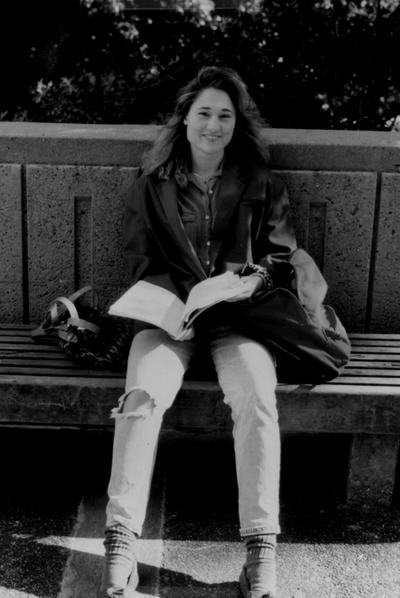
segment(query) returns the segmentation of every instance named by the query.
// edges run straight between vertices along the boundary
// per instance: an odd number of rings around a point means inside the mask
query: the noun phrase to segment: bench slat
[[[391,367],[385,368],[380,368],[372,367],[368,368],[346,367],[344,372],[341,376],[342,379],[345,376],[355,376],[355,377],[368,375],[369,376],[381,376],[400,377],[400,368],[396,369]]]
[[[71,363],[71,368],[62,368],[56,367],[52,368],[48,366],[39,367],[35,365],[31,367],[27,366],[19,367],[8,366],[0,369],[0,378],[14,374],[24,376],[24,375],[51,376],[55,377],[60,376],[87,377],[93,377],[97,378],[108,377],[121,377],[121,373],[104,370],[84,369]]]
[[[349,336],[352,344],[364,343],[368,344],[381,343],[385,344],[389,343],[400,344],[400,334],[360,333],[350,333]],[[33,325],[24,325],[10,324],[8,325],[0,324],[0,339],[9,336],[15,338],[21,337],[31,339],[31,331],[36,327]]]
[[[379,397],[388,396],[391,400],[395,397],[400,396],[400,386],[385,384],[380,385],[377,387],[370,384],[361,385],[355,384],[341,384],[340,382],[341,378],[336,378],[333,382],[322,385],[316,385],[309,389],[310,394],[324,395],[325,394],[333,396],[335,395],[346,398],[346,395],[356,395],[361,396],[378,395]],[[281,391],[286,389],[280,388]]]
[[[376,363],[381,363],[390,361],[391,362],[396,362],[400,361],[400,352],[397,356],[397,354],[388,355],[384,354],[373,354],[369,353],[365,354],[359,353],[353,353],[351,356],[351,360],[349,363],[360,361],[372,361]]]
[[[32,360],[45,359],[51,361],[57,360],[62,361],[71,361],[68,357],[64,352],[46,351],[39,352],[23,351],[2,351],[0,348],[0,365],[3,361],[3,359],[11,358],[13,361],[27,359]]]
[[[375,367],[382,368],[400,368],[400,355],[398,360],[393,359],[389,361],[386,361],[375,359],[372,361],[365,359],[353,359],[346,365],[345,369],[346,373],[349,370],[359,368],[371,368]]]
[[[26,333],[26,334],[30,334],[30,330],[34,329],[38,325],[34,324],[30,324],[10,323],[0,323],[0,334],[4,331],[14,331],[14,330],[27,332]]]
[[[399,355],[400,347],[395,347],[375,346],[371,347],[367,346],[360,346],[352,349],[352,355],[363,354],[367,354],[371,355],[375,354],[377,355],[384,354],[388,354]]]
[[[349,333],[349,337],[352,342],[359,339],[364,340],[373,339],[400,340],[400,334],[392,333]]]
[[[6,358],[0,357],[0,372],[7,369],[11,366],[20,368],[32,366],[39,368],[43,367],[50,368],[56,366],[60,368],[80,368],[79,364],[67,359],[44,359],[40,357],[35,359],[28,359],[10,358]]]
[[[359,347],[391,347],[400,348],[400,341],[392,340],[384,340],[380,339],[374,340],[369,340],[362,339],[358,340],[352,340],[351,343],[352,347],[358,348]]]
[[[4,342],[0,342],[0,351],[21,349],[34,351],[41,350],[46,347],[56,351],[57,350],[62,353],[63,351],[55,340],[54,343],[48,342],[36,342],[31,339],[22,338],[16,341],[8,339]],[[371,345],[360,345],[356,346],[352,346],[352,355],[365,354],[365,353],[378,355],[383,354],[387,354],[400,355],[400,345],[394,346],[389,345],[385,346]]]
[[[373,333],[355,332],[351,332],[347,334],[351,340],[356,339],[375,339],[379,338],[390,339],[395,339],[400,340],[400,333]],[[38,323],[29,324],[11,323],[6,323],[2,322],[4,323],[0,323],[0,336],[3,331],[17,331],[29,335],[31,330],[37,327]]]
[[[27,335],[18,334],[14,335],[6,334],[8,335],[0,335],[0,346],[5,343],[14,343],[16,344],[21,343],[38,344],[33,338]],[[57,340],[55,339],[54,343],[57,344]],[[43,344],[51,344],[49,343],[40,343]]]
[[[55,345],[40,343],[31,343],[33,344],[25,343],[5,343],[0,345],[0,353],[4,351],[16,351],[23,350],[37,352],[52,350],[57,352],[63,353],[63,351],[56,343]]]
[[[21,343],[17,342],[18,343],[10,342],[0,343],[0,352],[7,350],[27,350],[38,351],[49,350],[63,352],[63,351],[56,342],[53,344],[48,343],[24,342],[21,341]],[[375,354],[378,358],[381,354],[397,356],[400,358],[400,345],[397,349],[394,347],[380,347],[376,346],[372,347],[366,346],[360,347],[355,348],[352,352],[352,357],[355,358],[361,355],[368,355],[368,359],[372,359]]]
[[[334,384],[344,384],[353,383],[361,385],[374,385],[372,386],[387,385],[400,386],[400,377],[382,376],[366,376],[362,375],[353,377],[343,374],[333,380]]]

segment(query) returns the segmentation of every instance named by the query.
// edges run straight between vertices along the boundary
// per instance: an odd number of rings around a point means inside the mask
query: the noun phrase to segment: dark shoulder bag
[[[132,329],[128,321],[102,313],[97,306],[97,297],[90,286],[85,286],[68,297],[62,296],[55,298],[50,304],[43,320],[39,326],[32,331],[32,337],[35,341],[44,342],[54,339],[71,359],[86,367],[122,370],[126,368],[127,359],[133,334]],[[83,304],[79,300],[90,291],[92,298],[92,305]]]
[[[294,252],[288,261],[282,263],[282,268],[275,264],[277,273],[281,269],[278,286],[257,295],[253,300],[226,304],[231,313],[231,320],[238,331],[251,337],[270,348],[276,357],[278,380],[282,382],[303,383],[317,383],[332,379],[339,375],[350,359],[351,345],[345,329],[333,308],[323,303],[327,288],[326,283],[313,259],[304,250],[300,249]]]

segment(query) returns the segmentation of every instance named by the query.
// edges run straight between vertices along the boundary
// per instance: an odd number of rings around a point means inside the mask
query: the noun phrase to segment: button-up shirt
[[[211,262],[211,245],[216,208],[219,193],[222,170],[222,162],[214,176],[206,181],[201,180],[200,178],[187,170],[184,174],[188,183],[184,185],[178,185],[178,207],[184,229],[189,240],[207,276],[212,275]]]

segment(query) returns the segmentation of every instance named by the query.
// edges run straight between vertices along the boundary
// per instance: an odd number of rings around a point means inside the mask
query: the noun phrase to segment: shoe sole
[[[136,588],[137,588],[139,581],[138,571],[137,566],[137,562],[135,562],[131,573],[128,579],[127,585],[125,589],[117,589],[111,594],[111,598],[137,598]],[[97,598],[103,598],[110,597],[110,594],[107,594],[107,590],[100,588],[97,594]]]
[[[250,587],[244,568],[243,568],[240,574],[239,581],[240,589],[244,598],[251,598],[250,593]]]
[[[134,598],[137,596],[136,589],[138,585],[139,581],[138,571],[137,567],[137,563],[135,563],[134,567],[130,576],[128,580],[127,586],[123,595],[123,598]]]

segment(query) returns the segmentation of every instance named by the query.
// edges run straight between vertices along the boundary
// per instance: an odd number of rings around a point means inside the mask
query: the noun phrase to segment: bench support
[[[395,482],[397,463],[399,452],[400,440],[399,436],[387,435],[356,434],[353,436],[350,453],[347,489],[347,503],[352,504],[378,504],[391,507]]]

